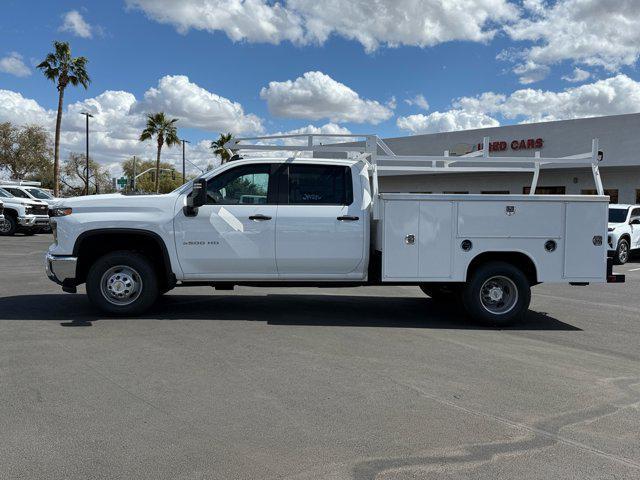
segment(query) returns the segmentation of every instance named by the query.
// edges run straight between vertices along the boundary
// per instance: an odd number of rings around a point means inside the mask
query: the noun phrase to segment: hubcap
[[[482,286],[479,293],[481,305],[486,310],[492,314],[506,314],[514,308],[518,300],[518,291],[514,282],[510,279],[504,276],[495,276],[486,280]]]
[[[142,290],[142,281],[138,272],[134,269],[128,266],[119,265],[109,268],[103,275],[101,281],[101,290],[102,294],[106,300],[115,305],[122,306],[128,305],[135,301],[139,296]]]
[[[627,243],[621,243],[619,249],[619,258],[622,262],[626,262],[628,258],[628,248],[626,244]]]
[[[5,219],[1,221],[0,222],[0,232],[5,233],[9,232],[10,228],[10,226],[9,222]]]

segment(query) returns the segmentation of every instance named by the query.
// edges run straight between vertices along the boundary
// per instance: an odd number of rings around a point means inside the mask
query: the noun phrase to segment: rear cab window
[[[287,200],[289,205],[350,205],[353,201],[353,188],[351,170],[348,166],[334,165],[293,164],[288,166],[288,180],[287,185],[288,191]]]

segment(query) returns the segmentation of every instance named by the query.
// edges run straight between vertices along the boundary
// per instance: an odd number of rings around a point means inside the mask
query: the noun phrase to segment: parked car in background
[[[3,215],[4,206],[2,201],[0,201],[0,223],[4,222],[4,213]]]
[[[60,198],[56,198],[44,189],[39,187],[31,186],[0,184],[0,187],[6,190],[14,196],[21,198],[28,198],[34,200],[43,201],[50,205],[60,200]]]
[[[29,198],[16,197],[3,188],[0,188],[0,199],[4,205],[4,218],[0,223],[0,235],[6,236],[14,234],[19,231],[29,234],[33,234],[43,230],[50,229],[50,225],[48,213],[48,204],[42,201]]]
[[[609,206],[608,237],[609,255],[613,256],[615,264],[625,264],[629,259],[631,251],[640,249],[640,205],[632,205],[614,204]]]

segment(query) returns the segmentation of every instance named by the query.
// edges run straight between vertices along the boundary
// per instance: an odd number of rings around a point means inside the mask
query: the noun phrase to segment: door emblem
[[[509,205],[505,207],[505,212],[507,216],[511,216],[515,214],[515,206]]]

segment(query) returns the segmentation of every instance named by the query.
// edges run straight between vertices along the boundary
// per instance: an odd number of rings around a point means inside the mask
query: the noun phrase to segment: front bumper
[[[49,279],[62,286],[70,286],[74,285],[76,275],[77,257],[67,256],[55,256],[47,253],[45,257],[45,270]]]
[[[49,217],[40,215],[27,215],[18,217],[18,223],[21,227],[30,228],[34,228],[49,227],[50,225]]]

